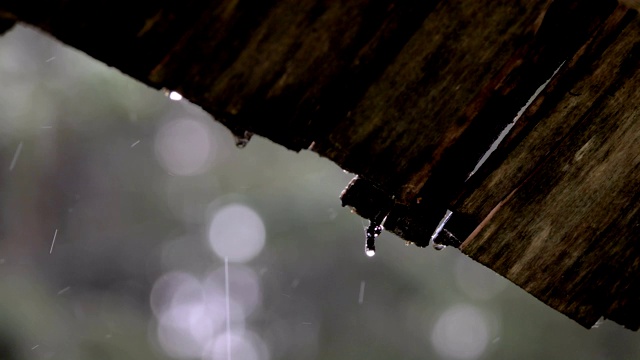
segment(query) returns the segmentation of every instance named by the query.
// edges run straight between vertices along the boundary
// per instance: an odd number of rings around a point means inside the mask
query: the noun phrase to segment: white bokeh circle
[[[433,328],[431,339],[433,346],[440,355],[451,358],[468,360],[477,359],[483,354],[487,347],[490,335],[490,326],[487,318],[482,311],[475,307],[470,305],[457,305],[451,307],[441,314]]]
[[[203,121],[187,118],[179,118],[163,124],[157,131],[154,144],[155,148],[156,157],[163,168],[173,174],[181,176],[189,176],[199,174],[208,170],[212,165],[216,151],[216,147],[213,134],[211,130]]]
[[[262,220],[258,213],[246,205],[234,203],[227,205],[220,209],[214,214],[209,227],[209,244],[216,254],[221,258],[226,258],[230,261],[235,262],[245,262],[249,261],[259,254],[264,247],[266,234],[265,228]]]

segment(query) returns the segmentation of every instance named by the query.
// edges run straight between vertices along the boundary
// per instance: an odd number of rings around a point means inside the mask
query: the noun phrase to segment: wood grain
[[[517,169],[526,176],[487,216],[460,248],[479,262],[489,266],[540,299],[586,326],[592,326],[601,316],[612,318],[630,328],[638,329],[640,318],[637,311],[626,311],[624,318],[615,312],[640,301],[637,282],[639,229],[640,159],[640,124],[637,120],[640,97],[636,89],[640,79],[640,22],[634,21],[627,26],[616,40],[593,66],[590,73],[578,82],[573,90],[582,95],[566,93],[558,105],[545,114],[545,121],[538,124],[490,177],[488,187],[499,177],[514,182],[514,176],[507,175]],[[488,191],[478,190],[474,196],[486,195]],[[467,204],[477,204],[476,200]]]
[[[283,0],[159,1],[11,0],[0,3],[0,32],[16,19],[36,26],[67,43],[153,87],[175,90],[207,111],[235,133],[253,132],[295,151],[309,148],[359,176],[342,194],[343,205],[350,206],[363,217],[384,223],[386,229],[424,248],[447,208],[454,213],[443,232],[454,245],[466,239],[461,250],[587,327],[603,315],[636,330],[640,324],[640,290],[636,244],[640,217],[637,204],[640,189],[637,109],[640,59],[640,27],[635,12],[613,0],[456,0],[440,1],[380,0]],[[506,126],[512,122],[542,84],[549,80],[548,86],[536,97],[486,163],[469,179],[469,174]]]

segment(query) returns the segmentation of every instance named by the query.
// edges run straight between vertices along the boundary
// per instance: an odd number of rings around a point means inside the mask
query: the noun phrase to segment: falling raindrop
[[[360,288],[359,296],[358,301],[359,304],[363,304],[364,298],[365,285],[365,281],[361,281]]]
[[[21,141],[18,145],[18,146],[15,152],[9,168],[9,171],[12,171],[15,166],[17,160],[20,155],[23,146],[23,142]]]
[[[253,133],[249,131],[243,131],[233,134],[234,136],[236,147],[241,148],[245,148],[253,135]]]
[[[382,225],[374,221],[370,221],[368,226],[365,231],[366,237],[365,252],[367,256],[371,257],[375,255],[375,240],[381,233],[383,229],[384,229]]]
[[[57,295],[61,295],[65,293],[66,292],[72,288],[69,286],[67,287],[66,287],[63,289],[57,292]]]
[[[55,243],[56,238],[58,230],[59,229],[55,229],[54,236],[53,234],[53,239],[51,245],[49,254],[53,254],[52,253]]]
[[[230,306],[229,278],[228,259],[226,256],[224,259],[225,283],[226,310],[226,339],[227,359],[230,360],[231,358],[231,330],[230,323],[231,325]]]

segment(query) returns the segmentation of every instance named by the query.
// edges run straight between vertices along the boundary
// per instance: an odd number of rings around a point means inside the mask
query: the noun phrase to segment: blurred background
[[[369,258],[364,255],[364,220],[340,207],[339,194],[353,176],[311,152],[294,153],[256,136],[243,150],[237,148],[231,134],[196,106],[140,84],[116,71],[27,27],[17,26],[0,40],[0,359],[99,359],[232,359],[253,360],[290,359],[640,359],[640,336],[608,321],[589,331],[543,304],[509,282],[450,248],[443,251],[404,246],[403,240],[384,232],[378,239],[376,256]]]

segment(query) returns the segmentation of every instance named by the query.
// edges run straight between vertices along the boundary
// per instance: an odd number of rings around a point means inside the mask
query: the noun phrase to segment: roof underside
[[[151,86],[176,90],[237,133],[255,132],[293,150],[310,149],[359,175],[343,194],[343,202],[366,218],[384,222],[385,229],[424,247],[447,210],[453,211],[442,232],[444,241],[459,246],[462,251],[588,328],[604,316],[636,331],[640,325],[640,259],[637,245],[640,233],[640,122],[635,119],[640,111],[640,25],[636,12],[613,1],[560,0],[336,1],[307,0],[221,1],[109,1],[100,6],[83,0],[55,1],[25,0],[0,4],[0,18],[34,24],[65,42]],[[479,169],[475,166],[490,148],[494,150]]]

